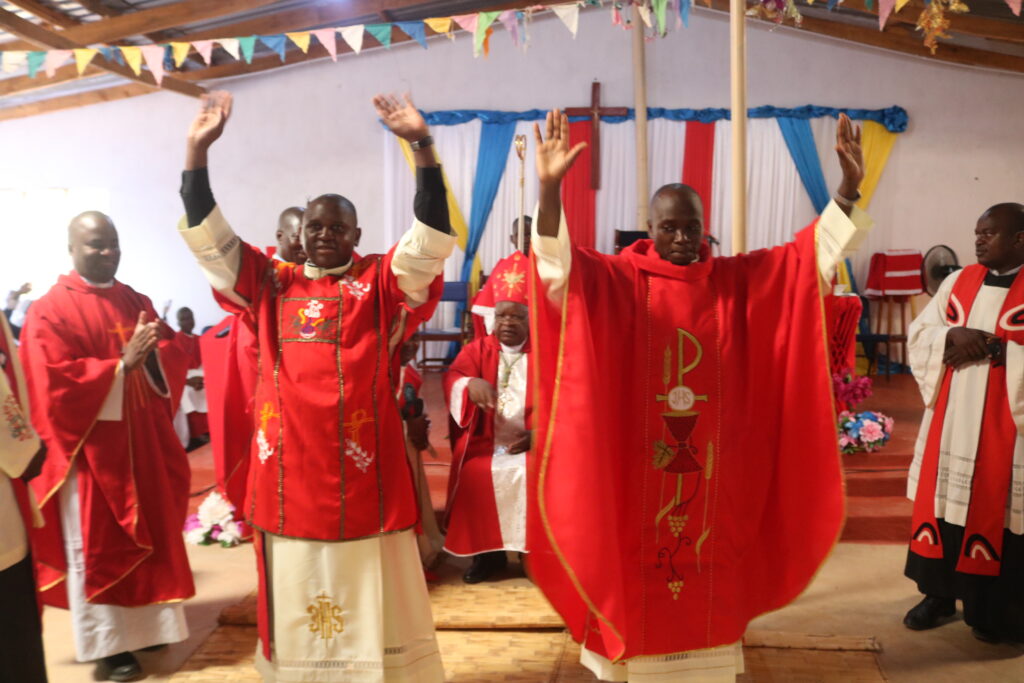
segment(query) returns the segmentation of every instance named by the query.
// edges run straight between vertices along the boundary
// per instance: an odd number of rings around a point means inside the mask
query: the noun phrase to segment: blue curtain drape
[[[461,280],[469,280],[472,273],[473,263],[505,169],[516,125],[515,120],[495,122],[485,122],[481,127],[477,165],[471,197],[471,204],[465,260],[462,266]]]
[[[818,155],[809,120],[781,116],[776,119],[790,154],[805,188],[817,213],[821,213],[829,202],[830,196],[825,180],[823,170]]]

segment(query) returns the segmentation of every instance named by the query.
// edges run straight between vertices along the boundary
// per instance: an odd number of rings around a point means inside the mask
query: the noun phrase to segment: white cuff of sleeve
[[[537,259],[538,277],[547,287],[549,296],[557,301],[568,280],[571,267],[572,255],[572,247],[564,211],[560,215],[559,229],[557,237],[541,236],[537,231],[539,223],[539,210],[535,208],[533,223],[531,245]]]
[[[473,378],[469,377],[460,377],[453,385],[451,390],[449,402],[451,414],[456,423],[461,427],[465,426],[462,422],[464,402],[467,398],[467,387],[469,383]]]
[[[413,225],[402,237],[397,245],[391,266],[399,287],[406,296],[406,303],[412,307],[420,306],[427,301],[429,284],[444,271],[444,261],[452,252],[456,243],[456,236],[436,230],[415,219]]]
[[[108,421],[117,422],[123,419],[124,378],[125,374],[124,365],[123,361],[119,361],[115,377],[110,390],[101,408],[97,418],[98,421]]]

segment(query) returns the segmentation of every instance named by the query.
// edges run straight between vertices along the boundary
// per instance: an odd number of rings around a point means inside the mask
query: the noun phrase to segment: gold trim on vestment
[[[346,489],[345,436],[344,431],[345,427],[344,410],[345,403],[343,366],[341,337],[343,333],[343,324],[345,304],[342,281],[339,279],[336,284],[339,293],[338,320],[337,332],[338,342],[336,349],[337,372],[339,389],[338,408],[339,463],[340,469],[340,536],[344,538],[347,512]]]
[[[282,415],[279,421],[279,431],[277,443],[278,483],[277,489],[279,513],[278,527],[280,532],[283,532],[285,523],[284,487],[283,479],[284,475],[283,450],[284,419]],[[276,300],[277,312],[277,344],[274,371],[274,385],[276,402],[279,411],[283,413],[283,407],[281,403],[281,396],[279,378],[279,373],[282,356],[283,314],[284,308],[282,299],[278,296]]]
[[[282,538],[305,541],[325,543],[340,543],[363,540],[396,534],[415,529],[415,524],[399,529],[384,531],[351,538],[322,539],[274,533],[263,528],[256,524],[252,524],[253,528],[263,533]]]

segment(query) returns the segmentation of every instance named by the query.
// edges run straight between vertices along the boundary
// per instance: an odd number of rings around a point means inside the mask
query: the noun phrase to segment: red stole
[[[481,410],[466,397],[462,410],[464,426],[459,426],[453,419],[449,419],[450,436],[453,458],[449,476],[447,502],[445,517],[446,525],[460,480],[462,468],[467,458],[476,455],[492,456],[494,451],[494,414]],[[482,378],[498,390],[498,371],[501,355],[501,344],[493,334],[476,339],[462,349],[443,378],[446,404],[450,401],[451,390],[456,381],[463,377]],[[528,381],[526,405],[524,419],[527,430],[532,426],[532,395]],[[531,342],[527,341],[522,350],[529,356]]]
[[[752,617],[786,605],[804,589],[838,538],[843,518],[842,486],[813,229],[806,229],[786,246],[678,267],[658,258],[649,239],[638,242],[614,258],[576,247],[563,305],[552,304],[534,279],[531,295],[534,401],[538,415],[531,468],[528,538],[533,578],[564,619],[577,642],[613,660],[707,648],[739,641]]]
[[[1017,430],[1010,409],[1007,391],[1006,366],[990,364],[981,434],[978,442],[968,515],[956,571],[968,574],[995,576],[1000,574],[1006,502],[1012,475],[1013,454]],[[947,366],[944,371],[927,437],[914,504],[910,551],[925,558],[942,559],[945,552],[935,515],[935,495],[937,484],[940,447],[954,369]],[[973,263],[962,270],[953,286],[945,317],[951,327],[966,326],[971,310],[989,269]],[[1024,343],[1024,278],[1018,274],[1010,288],[1000,313],[994,334],[1005,342]]]
[[[183,387],[186,361],[169,327],[163,325],[158,357],[172,396],[170,400],[153,389],[142,366],[125,375],[121,422],[97,420],[118,372],[122,348],[132,333],[140,312],[147,311],[150,321],[158,319],[149,299],[120,282],[109,288],[95,288],[73,273],[64,277],[29,309],[20,349],[32,406],[33,424],[49,448],[42,474],[31,482],[47,524],[31,534],[42,596],[48,605],[67,606],[63,582],[66,566],[58,491],[76,464],[85,564],[85,595],[93,603],[135,606],[186,599],[195,593],[181,531],[187,509],[190,474],[188,460],[173,430],[172,417]]]

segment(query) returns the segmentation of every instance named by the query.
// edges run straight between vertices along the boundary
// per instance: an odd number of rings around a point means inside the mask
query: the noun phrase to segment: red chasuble
[[[232,312],[251,311],[258,333],[258,381],[255,393],[255,435],[252,449],[250,487],[246,508],[251,523],[262,531],[290,537],[329,541],[351,540],[411,528],[418,522],[418,511],[392,379],[393,361],[389,341],[407,311],[406,337],[433,313],[444,283],[439,276],[431,286],[429,302],[409,309],[391,268],[392,254],[365,256],[341,276],[329,275],[314,280],[306,277],[302,267],[269,259],[258,250],[243,243],[236,293],[251,304],[245,309],[220,297],[221,306]]]
[[[159,319],[149,299],[118,281],[110,288],[94,288],[74,272],[64,277],[29,309],[20,349],[31,400],[33,423],[49,448],[42,474],[31,482],[47,523],[31,535],[42,598],[48,605],[68,606],[63,581],[66,571],[58,489],[65,482],[72,464],[76,465],[85,561],[85,596],[93,603],[135,606],[186,599],[195,593],[181,530],[187,511],[190,475],[188,460],[173,429],[172,417],[180,399],[187,362],[170,328],[163,324],[158,360],[170,385],[170,398],[156,390],[143,365],[124,376],[121,421],[99,420],[102,407],[116,379],[123,346],[131,336],[141,311],[147,311],[150,321]]]
[[[446,531],[445,548],[460,555],[472,555],[504,547],[492,479],[492,461],[495,441],[494,414],[479,409],[466,394],[462,406],[461,425],[449,418],[453,457],[449,479],[445,521]],[[445,401],[450,401],[452,387],[461,377],[482,378],[496,388],[501,351],[500,341],[493,334],[475,340],[462,349],[444,376]],[[530,391],[527,387],[528,402],[524,416],[527,427],[531,424]],[[523,348],[524,353],[529,353],[529,341]]]
[[[175,338],[178,342],[186,356],[188,360],[188,369],[196,369],[202,366],[200,343],[200,339],[199,335],[189,334],[179,331],[175,333]]]
[[[787,604],[803,590],[838,538],[843,516],[842,483],[818,280],[813,229],[804,229],[791,244],[734,258],[720,258],[681,267],[658,258],[650,240],[639,241],[615,258],[576,248],[561,307],[533,286],[533,373],[538,420],[531,470],[531,502],[528,529],[532,576],[565,620],[576,640],[611,660],[707,648],[739,641],[752,617]]]
[[[204,383],[207,394],[208,423],[218,489],[235,507],[235,521],[244,520],[245,501],[248,488],[249,464],[254,427],[253,406],[257,374],[256,353],[256,337],[246,315],[230,315],[200,337],[200,345],[204,366]]]

